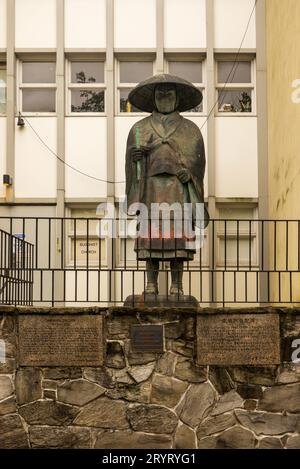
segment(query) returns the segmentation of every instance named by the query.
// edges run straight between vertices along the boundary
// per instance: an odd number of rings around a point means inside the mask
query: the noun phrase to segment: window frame
[[[0,60],[0,70],[4,70],[6,73],[5,75],[6,77],[5,83],[3,85],[0,81],[0,88],[5,90],[5,112],[1,112],[0,110],[0,116],[6,116],[7,113],[7,66],[5,62]]]
[[[202,104],[203,109],[202,112],[197,112],[187,111],[180,113],[185,116],[204,117],[207,115],[207,92],[206,94],[207,86],[207,63],[206,56],[201,54],[197,54],[197,56],[180,53],[174,55],[166,54],[164,58],[164,68],[166,71],[166,73],[170,73],[169,70],[169,62],[200,62],[202,65],[202,83],[197,83],[193,82],[193,85],[201,91],[203,95],[203,99]]]
[[[236,59],[236,55],[234,56],[226,54],[227,55],[215,56],[215,85],[216,107],[215,115],[219,117],[221,116],[238,117],[256,117],[256,60],[255,56],[251,55],[241,55],[237,61],[237,62],[249,62],[251,66],[251,83],[228,83],[225,87],[225,83],[218,83],[218,68],[220,62],[234,62]],[[248,90],[251,92],[251,96],[252,112],[235,112],[219,111],[219,91],[242,91],[244,90]]]
[[[152,72],[153,76],[156,73],[155,68],[155,57],[152,55],[143,55],[135,56],[126,55],[122,56],[117,54],[115,58],[115,69],[116,73],[115,80],[115,116],[127,116],[136,117],[141,116],[146,117],[149,113],[141,111],[139,112],[121,112],[120,107],[120,91],[122,90],[133,89],[139,82],[133,83],[120,83],[120,62],[148,62],[152,63]]]
[[[216,233],[216,269],[223,271],[226,265],[226,270],[244,270],[245,267],[247,271],[251,264],[251,271],[256,271],[260,269],[259,246],[259,223],[257,222],[258,218],[258,208],[257,204],[250,204],[245,202],[244,204],[232,203],[234,204],[223,204],[217,207],[217,213],[218,216],[215,229]],[[237,231],[237,223],[235,223],[234,229],[226,228],[226,238],[233,240],[236,244],[238,240],[247,240],[251,237],[251,263],[250,259],[246,260],[240,258],[238,263],[237,259],[233,261],[227,258],[226,263],[221,243],[225,238],[225,221],[230,222],[231,218],[221,218],[221,213],[223,209],[241,210],[239,211],[246,210],[252,211],[251,225],[251,234],[250,229],[249,218],[240,218],[237,216],[232,219],[247,223],[247,228],[239,228],[239,234]]]
[[[52,116],[52,117],[57,115],[57,86],[56,73],[55,76],[55,82],[51,83],[23,83],[23,63],[33,62],[40,63],[48,62],[52,62],[57,66],[56,62],[56,58],[53,56],[37,56],[39,57],[31,56],[25,56],[17,59],[17,71],[18,81],[17,104],[18,110],[25,116]],[[51,90],[55,90],[55,112],[45,111],[23,111],[23,89],[40,90],[45,89]]]
[[[85,116],[90,117],[102,117],[107,115],[106,108],[107,88],[106,63],[104,57],[86,56],[76,57],[66,57],[65,62],[66,89],[65,103],[66,105],[66,115],[74,117],[81,117]],[[101,91],[104,91],[104,112],[72,112],[71,106],[72,100],[71,93],[72,95],[72,91],[78,89]],[[104,83],[88,83],[83,86],[79,83],[71,83],[72,69],[72,62],[103,62],[104,70]]]

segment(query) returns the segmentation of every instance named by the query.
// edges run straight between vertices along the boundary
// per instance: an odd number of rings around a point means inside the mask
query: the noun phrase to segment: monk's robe
[[[194,227],[195,219],[195,203],[204,203],[204,196],[203,181],[205,169],[205,152],[203,139],[200,129],[191,121],[184,118],[176,111],[166,115],[154,111],[151,115],[134,124],[128,136],[126,155],[126,190],[128,213],[133,214],[129,207],[133,204],[142,203],[147,206],[149,217],[151,216],[151,204],[155,203],[180,204],[184,215],[183,204],[188,203],[192,204],[191,223]],[[183,233],[179,238],[173,221],[171,221],[169,230],[159,222],[151,221],[147,235],[137,237],[135,244],[137,259],[144,260],[149,258],[164,259],[178,258],[184,260],[193,259],[195,248],[192,240],[191,233]],[[137,163],[133,161],[131,152],[137,143],[150,148],[148,155],[140,160],[140,172],[137,167]],[[182,184],[176,174],[183,168],[187,168],[192,178],[188,183]],[[205,208],[205,227],[208,222],[208,214]]]

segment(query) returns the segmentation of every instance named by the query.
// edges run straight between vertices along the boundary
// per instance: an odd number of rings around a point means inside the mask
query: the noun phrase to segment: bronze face
[[[174,85],[166,83],[167,84],[162,84],[158,85],[155,89],[155,104],[158,112],[165,114],[168,114],[175,111],[176,107],[177,99],[176,92],[176,88]]]

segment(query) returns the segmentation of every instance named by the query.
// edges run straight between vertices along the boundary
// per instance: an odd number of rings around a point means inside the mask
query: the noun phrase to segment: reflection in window
[[[80,90],[72,90],[71,97],[72,101],[71,102],[71,112],[104,112],[104,91]]]
[[[71,112],[78,113],[99,113],[105,111],[105,101],[104,78],[104,62],[88,61],[80,62],[74,61],[69,65],[71,66],[70,75],[70,81],[69,86],[71,98]]]
[[[148,61],[119,61],[119,77],[118,81],[119,95],[119,111],[122,113],[126,113],[143,112],[131,104],[128,100],[128,96],[131,90],[139,83],[147,79],[153,75],[153,63]]]
[[[6,69],[0,63],[0,114],[5,114],[6,112]]]
[[[120,111],[123,112],[143,112],[137,108],[130,103],[128,99],[128,97],[130,90],[120,90]]]
[[[104,62],[71,62],[71,83],[82,83],[83,81],[87,83],[104,83]]]
[[[229,91],[225,90],[223,91],[219,91],[218,95],[219,111],[222,112],[242,112],[240,113],[252,112],[252,103],[251,92],[245,91],[235,90]]]
[[[218,111],[224,113],[249,113],[253,112],[253,92],[254,86],[252,82],[252,63],[249,59],[248,61],[241,61],[237,62],[229,61],[219,61],[217,67],[217,82],[218,104]]]

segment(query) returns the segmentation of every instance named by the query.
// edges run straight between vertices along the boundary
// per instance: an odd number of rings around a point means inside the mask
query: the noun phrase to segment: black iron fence
[[[30,243],[24,240],[24,233],[13,235],[0,229],[0,304],[5,304],[32,305],[33,297],[33,272],[34,246]]]
[[[133,236],[136,230],[135,220],[92,218],[2,218],[0,222],[1,243],[0,276],[1,285],[0,302],[7,304],[38,304],[51,305],[58,304],[73,305],[82,304],[107,305],[111,304],[122,305],[128,296],[141,295],[145,290],[147,279],[145,262],[136,260]],[[300,304],[300,220],[214,219],[203,232],[202,246],[198,245],[193,259],[184,263],[183,282],[184,294],[194,296],[202,306],[215,305],[226,306],[268,304]],[[168,296],[171,282],[170,259],[165,258],[159,265],[159,293]]]

